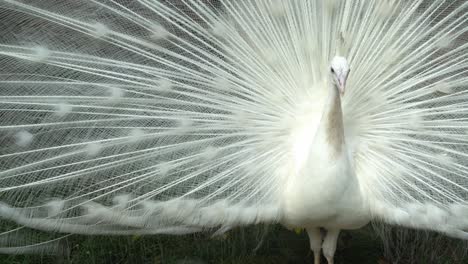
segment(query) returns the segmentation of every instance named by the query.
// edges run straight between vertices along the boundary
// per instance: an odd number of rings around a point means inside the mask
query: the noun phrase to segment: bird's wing
[[[355,170],[364,195],[367,199],[374,217],[390,222],[417,228],[434,229],[454,236],[467,238],[468,222],[468,100],[468,42],[462,36],[467,33],[466,22],[468,18],[465,4],[449,6],[453,10],[443,18],[433,15],[444,10],[440,2],[435,2],[425,8],[414,6],[412,2],[390,21],[373,30],[369,30],[358,39],[357,46],[368,47],[349,51],[352,63],[350,78],[343,108],[347,141],[354,163]],[[371,42],[376,37],[379,41]]]

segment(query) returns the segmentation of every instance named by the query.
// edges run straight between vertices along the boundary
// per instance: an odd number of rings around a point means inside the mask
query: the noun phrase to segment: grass
[[[7,255],[0,255],[0,264],[59,263],[80,263],[93,264],[110,263],[115,264],[122,263],[144,263],[193,264],[216,263],[225,264],[312,263],[312,254],[309,250],[307,235],[303,232],[299,234],[285,229],[279,226],[272,226],[267,230],[263,227],[252,227],[235,229],[219,237],[212,237],[208,234],[200,234],[185,236],[129,236],[97,237],[74,236],[64,241],[64,245],[69,249],[69,254],[61,256]],[[367,264],[420,263],[443,264],[468,263],[468,259],[458,252],[458,247],[450,244],[464,242],[444,238],[443,250],[452,247],[455,255],[447,253],[441,255],[439,260],[429,259],[426,250],[435,251],[435,246],[427,242],[425,248],[421,246],[415,250],[410,237],[407,245],[393,251],[398,253],[397,262],[389,261],[388,252],[384,250],[381,240],[370,227],[360,230],[342,232],[335,258],[335,264]],[[393,234],[398,235],[399,230]]]

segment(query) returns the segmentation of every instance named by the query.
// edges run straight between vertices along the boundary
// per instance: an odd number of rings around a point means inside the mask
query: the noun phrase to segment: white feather
[[[145,134],[145,133],[142,129],[138,128],[135,128],[131,130],[129,136],[130,142],[135,143],[140,141],[144,138]]]
[[[165,39],[169,38],[171,34],[170,33],[164,26],[157,24],[155,24],[150,27],[150,29],[152,38],[156,39],[157,40],[161,39]]]
[[[3,21],[10,26],[4,30],[0,47],[0,62],[4,70],[0,75],[0,130],[13,135],[0,138],[0,144],[7,146],[0,154],[0,218],[34,229],[83,234],[183,234],[211,229],[221,233],[235,226],[260,223],[281,223],[290,227],[341,229],[358,228],[374,219],[419,229],[432,230],[467,240],[468,155],[467,82],[468,57],[466,35],[467,4],[448,1],[341,1],[221,0],[219,8],[201,1],[186,1],[188,10],[161,0],[142,0],[129,4],[115,0],[77,1],[75,6],[66,1],[3,1],[0,6],[12,13]],[[341,71],[351,69],[339,104],[334,104],[329,95],[337,85],[330,68]],[[0,252],[12,252],[27,248],[28,241],[20,240],[9,250],[2,241],[14,239],[6,232],[0,234]],[[36,21],[34,29],[19,32],[11,30],[31,25],[23,21]],[[31,231],[31,245],[42,238]],[[333,251],[327,243],[324,249],[329,256]],[[333,119],[326,113],[341,110]],[[329,62],[337,55],[341,58],[337,64]]]
[[[36,62],[43,62],[47,60],[51,55],[51,51],[47,48],[43,46],[37,46],[32,49],[33,54],[30,58],[30,59]]]
[[[72,110],[72,106],[64,102],[62,102],[55,106],[56,110],[55,114],[60,117],[63,117],[70,113]]]
[[[18,132],[17,132],[15,136],[16,138],[16,144],[21,147],[27,147],[33,141],[34,137],[34,135],[27,131],[23,130]]]
[[[109,28],[105,25],[101,23],[98,22],[92,26],[92,30],[91,34],[96,38],[100,38],[104,37],[110,33],[110,32]]]
[[[101,144],[96,142],[92,142],[92,143],[87,144],[85,150],[87,155],[92,157],[97,155],[101,152],[102,148],[102,146]]]

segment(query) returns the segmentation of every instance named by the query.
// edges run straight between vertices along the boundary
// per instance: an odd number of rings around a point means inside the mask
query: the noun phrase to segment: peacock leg
[[[313,251],[314,255],[314,264],[320,264],[321,251],[322,241],[322,236],[319,228],[306,228],[309,237],[311,250]]]
[[[340,230],[338,229],[329,229],[328,231],[327,229],[327,233],[325,236],[324,241],[322,245],[324,255],[328,262],[328,264],[333,264],[334,260],[333,260],[336,249],[337,243],[338,238]]]

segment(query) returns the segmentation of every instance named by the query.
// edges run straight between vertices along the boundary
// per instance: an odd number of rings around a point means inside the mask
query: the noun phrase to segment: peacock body
[[[3,28],[0,52],[2,71],[0,78],[0,218],[18,225],[0,234],[0,252],[53,251],[59,238],[44,240],[29,229],[68,234],[181,234],[210,230],[222,233],[235,226],[262,223],[281,223],[286,226],[306,228],[318,263],[322,247],[327,260],[332,263],[339,230],[360,228],[372,220],[440,232],[453,237],[468,239],[468,102],[467,3],[454,1],[393,0],[383,1],[281,1],[269,0],[222,1],[101,0],[57,1],[1,0],[0,4]],[[323,240],[319,227],[329,230]]]

